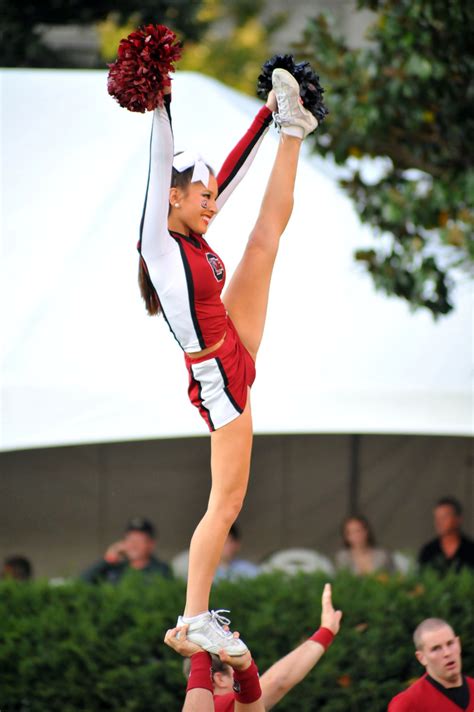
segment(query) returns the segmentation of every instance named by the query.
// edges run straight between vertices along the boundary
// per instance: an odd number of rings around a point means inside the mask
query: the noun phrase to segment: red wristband
[[[206,689],[213,693],[213,688],[211,672],[211,668],[212,660],[210,654],[206,652],[197,652],[191,656],[191,667],[186,690],[188,692],[193,689],[197,688]]]
[[[234,696],[237,701],[243,704],[251,704],[260,698],[262,693],[258,673],[258,669],[254,661],[252,660],[250,665],[246,670],[242,671],[234,670]]]
[[[272,112],[270,108],[265,105],[261,107],[261,108],[258,115],[261,115],[264,120],[271,118],[272,114]]]
[[[309,639],[322,645],[326,651],[333,641],[335,636],[333,632],[327,628],[321,626]]]

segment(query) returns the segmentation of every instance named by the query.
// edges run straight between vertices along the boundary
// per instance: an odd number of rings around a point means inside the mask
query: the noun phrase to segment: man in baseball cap
[[[110,583],[118,583],[129,570],[137,570],[148,576],[157,574],[167,578],[171,577],[171,571],[169,566],[154,555],[157,538],[156,528],[150,520],[142,517],[134,517],[126,525],[124,535],[120,540],[110,545],[105,553],[103,558],[84,571],[81,575],[82,579],[93,584],[102,581],[106,581]]]

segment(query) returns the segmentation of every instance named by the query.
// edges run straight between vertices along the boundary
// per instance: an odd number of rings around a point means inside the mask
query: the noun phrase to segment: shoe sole
[[[272,84],[276,95],[278,98],[278,91],[288,89],[289,85],[297,91],[300,116],[305,122],[305,127],[298,123],[298,117],[294,117],[296,124],[302,128],[305,133],[304,138],[318,127],[318,123],[309,110],[304,107],[301,99],[299,83],[291,73],[281,68],[276,68],[272,74]],[[315,125],[312,127],[308,125],[307,120],[310,117],[311,124],[314,118]]]
[[[218,654],[220,650],[225,650],[227,654],[233,657],[239,657],[247,652],[248,648],[246,646],[241,652],[235,653],[229,650],[226,650],[225,645],[219,646],[215,644],[209,643],[207,636],[201,635],[197,632],[189,632],[188,630],[187,640],[197,645],[203,649],[210,653]]]
[[[276,92],[277,88],[274,84],[275,78],[280,86],[291,84],[294,88],[298,90],[298,96],[299,94],[299,85],[297,81],[293,75],[289,72],[281,68],[276,68],[272,74],[272,85]]]

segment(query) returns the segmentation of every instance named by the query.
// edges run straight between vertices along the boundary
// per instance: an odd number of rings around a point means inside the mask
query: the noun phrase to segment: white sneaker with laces
[[[187,639],[209,652],[216,654],[221,650],[225,650],[230,656],[239,656],[244,654],[248,649],[244,642],[239,638],[234,637],[230,630],[225,630],[224,626],[230,626],[230,620],[220,614],[230,612],[225,609],[220,609],[216,611],[205,612],[197,616],[186,618],[188,617],[178,616],[177,627],[188,625]]]
[[[272,74],[272,83],[275,93],[278,105],[278,113],[274,113],[274,119],[281,132],[303,139],[310,133],[316,129],[318,125],[317,119],[303,105],[300,95],[299,84],[291,73],[281,68],[275,68]]]

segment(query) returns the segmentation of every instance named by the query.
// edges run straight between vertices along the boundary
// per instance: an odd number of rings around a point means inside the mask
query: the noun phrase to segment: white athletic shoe
[[[225,609],[220,609],[216,611],[206,612],[197,616],[186,618],[182,616],[178,616],[177,627],[188,625],[187,635],[187,639],[196,644],[208,652],[216,654],[221,650],[225,650],[230,656],[239,656],[244,654],[248,649],[244,642],[239,638],[235,638],[230,630],[225,630],[224,626],[230,626],[230,620],[219,614],[230,612]]]
[[[299,84],[291,73],[281,68],[275,68],[272,74],[272,84],[275,92],[278,105],[278,113],[274,113],[274,119],[281,132],[304,139],[310,133],[316,129],[319,124],[313,114],[304,107],[300,95]]]

